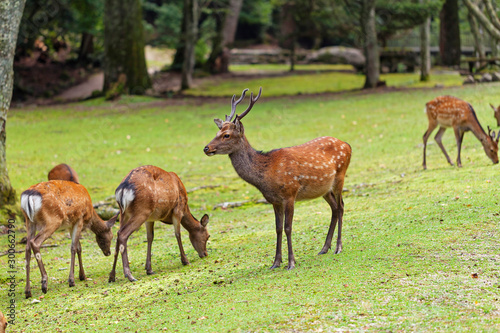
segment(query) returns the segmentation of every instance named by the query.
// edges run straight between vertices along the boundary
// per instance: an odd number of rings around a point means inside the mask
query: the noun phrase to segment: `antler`
[[[245,89],[244,89],[240,98],[236,101],[235,100],[236,95],[233,95],[231,102],[231,112],[229,116],[226,115],[225,121],[231,121],[234,115],[236,110],[236,106],[244,99],[246,93],[249,89],[247,88]]]
[[[262,86],[261,88],[260,86],[259,93],[255,98],[254,100],[253,96],[253,92],[251,92],[250,101],[250,103],[248,107],[241,115],[237,115],[235,118],[235,122],[240,120],[251,110],[256,101],[260,98],[262,90]]]

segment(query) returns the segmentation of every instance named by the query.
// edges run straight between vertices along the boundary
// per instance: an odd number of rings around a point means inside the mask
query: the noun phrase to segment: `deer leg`
[[[190,263],[189,262],[183,248],[181,237],[180,227],[180,223],[181,217],[179,216],[175,216],[175,214],[172,218],[174,229],[174,233],[178,243],[178,245],[180,252],[181,261],[183,265],[187,265]]]
[[[145,267],[147,275],[151,275],[156,273],[152,270],[151,262],[151,258],[152,244],[154,237],[154,222],[146,222],[147,237],[147,241],[148,245],[147,246],[147,254],[146,263]]]
[[[335,254],[337,254],[341,253],[342,249],[342,226],[343,222],[344,204],[341,194],[339,195],[340,199],[338,203],[338,234],[336,247]]]
[[[282,205],[277,205],[273,204],[273,206],[275,214],[276,232],[277,236],[276,249],[275,257],[273,265],[269,268],[274,269],[280,267],[282,260],[282,242],[283,224],[283,220],[284,210]]]
[[[434,138],[436,142],[442,151],[446,158],[449,164],[453,166],[453,162],[451,160],[444,147],[442,143],[442,137],[446,129],[447,128],[441,127],[440,128],[436,134],[436,135]]]
[[[47,293],[48,276],[45,269],[40,251],[41,244],[54,232],[52,232],[45,230],[41,230],[30,242],[30,246],[37,261],[41,275],[41,279],[42,291],[43,293]]]
[[[73,226],[73,229],[71,235],[72,240],[71,247],[71,258],[70,271],[68,281],[70,287],[76,286],[75,285],[74,277],[75,255],[78,251],[78,246],[80,234],[83,225],[78,223]],[[81,270],[80,273],[81,275]]]
[[[326,254],[331,247],[331,243],[336,226],[338,218],[338,212],[339,212],[337,203],[334,197],[333,192],[329,192],[324,196],[323,197],[331,207],[332,213],[331,221],[325,242],[325,243],[322,249],[318,254]]]
[[[457,149],[458,153],[457,154],[457,165],[458,167],[462,167],[461,160],[461,147],[463,139],[464,133],[466,133],[462,131],[458,128],[454,128],[455,136],[456,137]]]
[[[82,259],[82,249],[80,240],[78,238],[77,248],[77,252],[79,264],[79,280],[82,281],[86,280],[86,276],[84,271]]]
[[[26,222],[27,236],[27,240],[25,254],[25,259],[26,277],[25,296],[26,298],[30,298],[32,296],[31,292],[30,277],[30,271],[31,249],[31,241],[34,236],[36,231],[35,224],[29,221],[29,219],[25,218]]]
[[[284,225],[285,233],[287,238],[288,252],[288,265],[287,269],[290,270],[295,268],[295,260],[292,247],[292,226],[294,210],[294,201],[290,201],[292,202],[287,202],[285,205],[285,227]]]
[[[428,139],[431,134],[436,127],[437,125],[433,123],[429,123],[429,126],[427,130],[424,134],[423,139],[423,146],[424,144],[423,151],[423,168],[424,170],[427,169],[426,164],[426,148]]]
[[[119,240],[117,239],[116,243],[114,259],[112,269],[109,276],[108,281],[109,282],[115,282],[116,278],[116,267],[119,250]]]

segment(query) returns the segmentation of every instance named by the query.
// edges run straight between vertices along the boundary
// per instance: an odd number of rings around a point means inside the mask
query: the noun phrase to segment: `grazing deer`
[[[462,140],[465,132],[471,130],[481,143],[487,156],[492,160],[494,164],[498,163],[498,143],[500,135],[495,138],[495,133],[488,128],[488,133],[487,135],[481,126],[474,110],[470,104],[457,98],[450,96],[440,96],[427,103],[425,111],[427,115],[429,123],[428,128],[423,137],[424,148],[423,149],[423,168],[426,169],[426,147],[428,138],[436,127],[441,126],[435,136],[435,140],[445,156],[449,164],[453,165],[443,145],[441,140],[446,128],[452,127],[454,131],[458,150],[457,163],[458,168],[462,166],[460,157]]]
[[[236,101],[234,95],[231,102],[231,113],[226,117],[224,122],[218,118],[214,120],[220,130],[215,137],[204,149],[205,155],[228,154],[233,166],[240,177],[260,190],[267,201],[273,205],[275,216],[277,238],[275,259],[271,269],[279,267],[282,261],[281,249],[283,228],[283,218],[288,247],[288,269],[293,269],[295,265],[295,260],[292,248],[292,224],[295,201],[311,199],[322,196],[331,207],[332,215],[329,229],[324,246],[318,254],[326,254],[330,248],[334,231],[338,220],[338,235],[335,253],[340,253],[342,249],[341,233],[344,208],[342,193],[344,178],[351,159],[351,147],[346,143],[331,137],[321,137],[298,146],[278,149],[267,152],[256,151],[250,144],[245,136],[244,127],[241,121],[248,113],[261,95],[262,87],[255,99],[251,93],[249,106],[241,115],[237,115],[232,121],[236,107],[243,99],[248,88],[244,90],[241,97]]]
[[[189,211],[187,192],[179,177],[174,172],[167,172],[156,166],[147,165],[134,169],[125,177],[117,188],[115,194],[120,210],[120,228],[118,232],[113,267],[109,277],[109,282],[114,282],[118,251],[122,256],[124,276],[132,282],[137,280],[131,275],[127,252],[127,241],[130,235],[139,228],[142,224],[146,223],[147,239],[147,255],[145,268],[148,275],[154,274],[151,265],[151,252],[154,235],[154,221],[160,221],[167,224],[173,224],[175,234],[179,248],[182,264],[187,265],[189,262],[184,251],[181,239],[180,224],[188,231],[190,240],[200,258],[207,256],[206,244],[210,235],[206,227],[210,218],[205,214],[199,222]]]
[[[495,109],[494,105],[490,104],[491,107],[494,111],[494,116],[497,122],[497,126],[500,126],[500,105],[496,108]]]
[[[61,227],[69,227],[72,241],[71,246],[71,262],[68,282],[70,287],[75,285],[74,276],[75,252],[78,256],[79,264],[79,277],[81,281],[86,279],[82,263],[80,237],[81,231],[88,227],[96,236],[97,243],[106,257],[111,254],[110,248],[112,237],[112,227],[116,221],[118,214],[106,222],[99,217],[93,208],[90,196],[84,186],[69,181],[53,180],[48,182],[43,182],[32,186],[21,194],[21,206],[25,219],[27,234],[26,255],[26,283],[25,294],[26,298],[31,297],[30,274],[30,263],[32,250],[37,262],[41,273],[43,294],[47,292],[48,277],[43,264],[40,249],[43,242]]]
[[[63,163],[56,166],[48,172],[48,180],[65,180],[74,182],[78,184],[79,182],[78,176],[76,172],[68,165]]]

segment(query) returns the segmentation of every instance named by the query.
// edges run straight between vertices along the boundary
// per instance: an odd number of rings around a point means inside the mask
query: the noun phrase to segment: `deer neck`
[[[181,225],[190,233],[200,228],[201,226],[200,222],[196,220],[190,212],[189,207],[187,207],[187,212],[185,212],[181,220]]]
[[[229,155],[229,157],[235,170],[242,179],[255,186],[260,189],[260,186],[263,181],[263,171],[265,162],[264,160],[264,156],[253,148],[248,141],[245,136],[243,136],[239,148]]]
[[[102,234],[108,230],[106,223],[106,222],[101,219],[95,210],[94,208],[93,211],[93,215],[91,220],[90,227],[91,231],[95,234]]]
[[[475,122],[470,128],[470,129],[476,137],[482,144],[485,148],[486,147],[491,139],[486,133],[482,127],[478,122]]]

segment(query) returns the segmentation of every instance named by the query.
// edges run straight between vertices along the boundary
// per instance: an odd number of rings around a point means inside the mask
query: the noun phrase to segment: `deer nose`
[[[204,147],[203,151],[206,153],[210,150],[209,149],[208,145]]]

